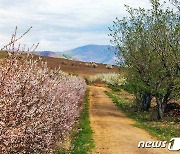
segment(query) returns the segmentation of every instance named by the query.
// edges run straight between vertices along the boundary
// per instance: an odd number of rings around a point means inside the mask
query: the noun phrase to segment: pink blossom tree
[[[39,59],[35,59],[32,55],[18,52],[20,48],[15,48],[16,36],[15,32],[9,44],[3,47],[4,50],[8,51],[8,57],[0,60],[0,153],[52,153],[57,142],[62,143],[65,136],[70,132],[77,117],[79,117],[85,93],[86,87],[85,80],[79,77],[69,76],[64,75],[58,70],[50,70],[47,66],[47,64]]]

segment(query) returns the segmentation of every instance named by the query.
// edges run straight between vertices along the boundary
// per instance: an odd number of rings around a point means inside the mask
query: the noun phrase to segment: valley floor
[[[117,108],[112,102],[110,98],[103,92],[108,89],[104,87],[93,86],[89,86],[90,92],[90,117],[91,127],[93,131],[94,132],[93,137],[95,143],[95,147],[92,152],[94,154],[149,154],[161,154],[170,153],[167,148],[163,149],[142,148],[138,148],[138,143],[141,141],[156,141],[158,140],[150,135],[149,134],[149,133],[142,129],[138,128],[134,126],[135,122],[126,116],[119,110]]]

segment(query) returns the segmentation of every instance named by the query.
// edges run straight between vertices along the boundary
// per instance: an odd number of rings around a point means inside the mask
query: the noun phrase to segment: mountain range
[[[116,60],[115,54],[114,54],[116,50],[113,46],[107,45],[87,45],[79,47],[78,47],[71,50],[66,51],[62,52],[44,51],[39,51],[35,53],[42,56],[53,57],[66,58],[66,59],[82,61],[87,62],[92,62],[108,64],[114,64],[116,63],[115,58]]]

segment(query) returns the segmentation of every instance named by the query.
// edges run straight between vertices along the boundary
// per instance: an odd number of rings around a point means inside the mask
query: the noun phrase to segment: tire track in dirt
[[[162,154],[171,153],[173,152],[169,152],[167,148],[163,149],[147,148],[138,148],[138,145],[139,141],[157,141],[157,139],[152,137],[149,133],[142,129],[132,126],[136,123],[135,122],[126,116],[119,110],[118,111],[115,105],[114,105],[109,97],[105,95],[104,90],[108,90],[106,88],[102,87],[93,86],[89,86],[90,90],[90,117],[91,127],[93,131],[94,132],[93,137],[95,144],[95,148],[94,148],[92,153],[95,154],[99,153],[100,154]]]

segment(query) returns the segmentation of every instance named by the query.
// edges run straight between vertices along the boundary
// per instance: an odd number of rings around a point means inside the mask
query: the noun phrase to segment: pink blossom
[[[39,60],[35,60],[28,55],[17,53],[11,53],[8,58],[2,59],[0,62],[0,153],[53,153],[54,146],[58,142],[62,143],[65,136],[70,132],[77,117],[79,117],[85,93],[86,86],[85,82],[82,78],[64,75],[58,70],[52,70],[48,69],[47,64]]]

